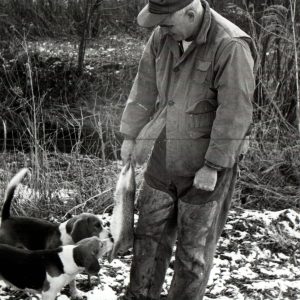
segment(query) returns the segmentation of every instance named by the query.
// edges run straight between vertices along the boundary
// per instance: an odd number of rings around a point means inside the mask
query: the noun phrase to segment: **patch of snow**
[[[71,189],[59,189],[61,190],[54,191],[51,196],[52,197],[57,198],[65,203],[66,203],[70,200],[74,199],[76,195],[76,191]]]
[[[115,292],[108,286],[99,286],[101,287],[97,287],[87,293],[86,292],[87,300],[116,300],[117,298],[117,296]]]
[[[38,199],[40,197],[40,193],[29,187],[20,183],[17,187],[15,191],[15,195],[17,199],[18,197],[18,202],[22,204],[26,203],[30,203],[34,202],[34,199]]]
[[[231,276],[233,277],[231,278],[239,279],[241,280],[245,278],[250,279],[254,279],[260,276],[255,272],[252,271],[251,266],[252,265],[248,264],[244,266],[239,268],[239,269],[233,271]]]

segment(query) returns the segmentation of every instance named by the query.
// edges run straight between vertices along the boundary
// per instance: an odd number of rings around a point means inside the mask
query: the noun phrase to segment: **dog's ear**
[[[88,274],[93,275],[97,275],[100,269],[100,266],[98,260],[99,255],[103,246],[102,242],[97,238],[95,237],[91,237],[93,238],[88,238],[80,241],[77,245],[78,245],[74,250],[74,260],[77,265],[83,267]]]
[[[85,264],[84,266],[87,273],[91,275],[96,275],[99,273],[100,267],[98,260],[98,258],[100,254],[103,247],[103,243],[97,238],[96,237],[92,237],[88,239],[85,239],[88,241],[84,244],[88,252],[88,254],[86,257]]]
[[[90,236],[88,228],[88,226],[86,218],[78,218],[73,224],[72,229],[70,234],[74,242],[76,243],[81,240]]]
[[[88,255],[85,261],[85,270],[88,274],[93,275],[97,275],[99,273],[100,269],[100,265],[98,261],[97,256],[91,253]]]

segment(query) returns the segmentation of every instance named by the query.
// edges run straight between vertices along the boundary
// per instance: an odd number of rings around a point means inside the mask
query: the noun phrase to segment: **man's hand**
[[[195,175],[193,184],[195,188],[200,189],[207,191],[213,191],[215,188],[217,181],[217,170],[205,166],[203,167],[197,171]]]
[[[132,157],[135,144],[135,140],[133,139],[124,139],[124,140],[121,147],[121,157],[124,164],[130,159],[134,161],[134,158]]]

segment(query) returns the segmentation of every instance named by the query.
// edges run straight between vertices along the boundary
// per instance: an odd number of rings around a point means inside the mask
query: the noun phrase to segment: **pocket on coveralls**
[[[189,134],[191,138],[197,138],[205,136],[209,137],[215,117],[216,111],[216,107],[212,104],[212,100],[204,99],[199,99],[201,100],[192,101],[185,111],[187,115],[187,125]]]
[[[200,83],[204,82],[207,78],[209,69],[211,65],[211,63],[210,61],[206,61],[198,60],[196,66],[196,70],[194,80]]]
[[[188,134],[192,139],[196,139],[202,137],[209,137],[214,118],[215,118],[216,104],[214,104],[215,100],[207,98],[213,97],[207,83],[209,76],[211,64],[211,61],[197,60],[196,66],[193,79],[194,83],[191,88],[190,93],[190,98],[187,103],[185,112],[187,120],[186,121]]]

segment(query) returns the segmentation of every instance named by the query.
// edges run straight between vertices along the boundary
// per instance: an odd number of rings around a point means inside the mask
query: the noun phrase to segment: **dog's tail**
[[[2,210],[1,219],[2,223],[5,220],[10,218],[10,207],[14,196],[14,192],[19,183],[20,183],[25,176],[25,175],[29,173],[29,169],[27,168],[22,168],[10,181],[8,184],[6,189],[4,198],[4,202]]]

